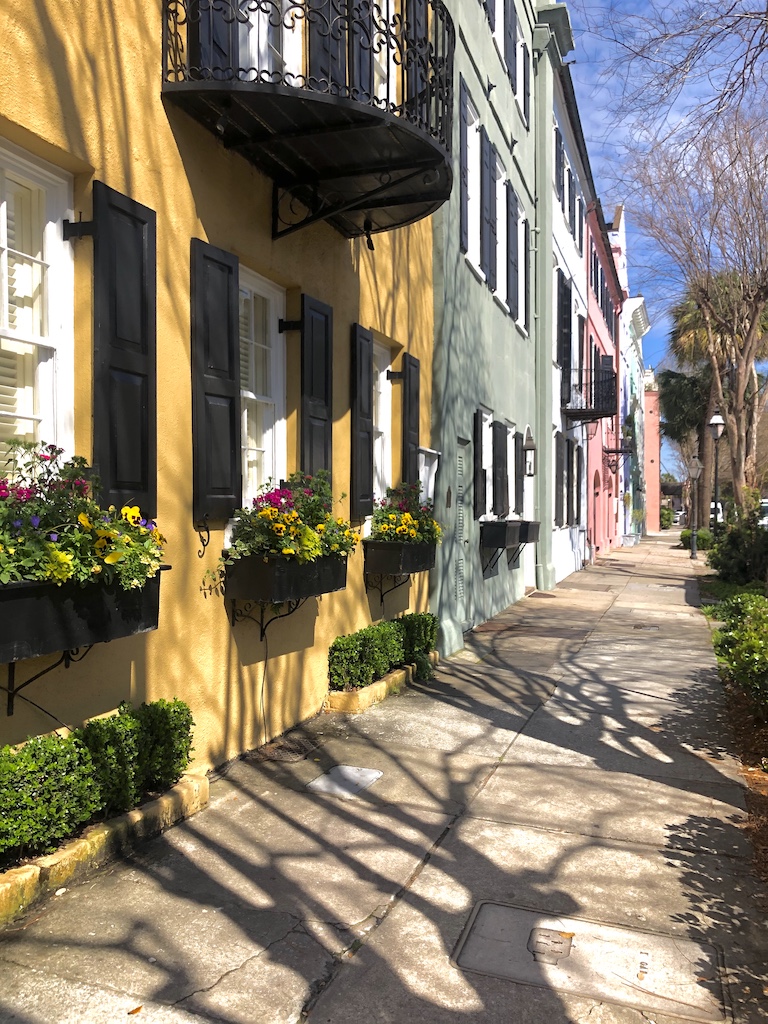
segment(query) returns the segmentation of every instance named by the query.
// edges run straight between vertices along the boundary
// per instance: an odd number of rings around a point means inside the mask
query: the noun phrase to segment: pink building
[[[660,483],[661,467],[661,447],[659,393],[653,370],[648,368],[645,372],[645,385],[644,458],[646,530],[650,532],[660,532],[661,487]]]
[[[595,387],[603,392],[604,398],[600,404],[603,415],[588,424],[587,469],[587,540],[592,556],[605,553],[617,544],[619,489],[617,471],[621,456],[618,451],[621,445],[620,433],[616,427],[618,415],[618,355],[619,335],[618,326],[624,295],[619,281],[601,205],[599,200],[589,206],[587,213],[587,243],[585,247],[588,281],[588,314],[581,341],[585,371]]]

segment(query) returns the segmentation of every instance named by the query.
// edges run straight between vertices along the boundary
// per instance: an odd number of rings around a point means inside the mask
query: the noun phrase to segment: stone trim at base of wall
[[[415,666],[408,665],[390,672],[379,680],[365,687],[349,691],[330,691],[322,708],[326,712],[339,712],[351,714],[362,713],[375,704],[412,683],[415,677]],[[431,665],[436,666],[439,660],[439,654],[435,651],[428,655]]]
[[[205,774],[192,772],[183,776],[179,782],[164,794],[116,818],[88,827],[82,836],[67,842],[53,854],[39,857],[22,866],[0,873],[0,926],[7,923],[46,895],[69,883],[82,879],[96,869],[128,851],[139,841],[156,835],[207,806],[209,798],[209,781]]]

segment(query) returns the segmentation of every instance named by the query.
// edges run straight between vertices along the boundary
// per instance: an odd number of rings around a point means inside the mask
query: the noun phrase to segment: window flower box
[[[436,543],[415,543],[375,540],[363,540],[365,558],[364,565],[364,573],[396,576],[427,571],[435,567]]]
[[[520,531],[519,544],[533,543],[539,541],[540,529],[540,522],[532,521],[520,521]]]
[[[115,580],[81,586],[74,583],[55,584],[46,582],[24,581],[0,585],[0,664],[88,646],[158,629],[160,578],[159,574],[147,580],[142,588],[123,590]]]
[[[301,563],[295,560],[278,556],[248,555],[233,561],[225,566],[225,594],[227,599],[248,601],[260,604],[283,604],[345,589],[347,574],[347,558],[332,555],[322,556],[312,561]]]
[[[480,542],[482,548],[499,549],[516,547],[522,542],[520,536],[522,523],[518,520],[481,521],[480,528]]]

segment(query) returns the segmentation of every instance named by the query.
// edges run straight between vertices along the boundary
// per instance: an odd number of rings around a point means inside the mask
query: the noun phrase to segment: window
[[[391,362],[390,349],[374,342],[373,357],[373,401],[372,405],[373,419],[373,490],[374,498],[379,499],[385,497],[387,489],[392,484],[391,453],[392,385],[387,375]]]
[[[286,472],[284,341],[278,330],[278,321],[284,314],[284,292],[271,283],[241,267],[239,293],[239,334],[243,501],[248,504],[267,480],[278,481]]]
[[[473,510],[475,519],[487,518],[492,514],[493,500],[493,419],[491,410],[481,406],[474,414],[474,493]]]
[[[71,188],[70,179],[41,163],[30,161],[20,150],[0,147],[0,466],[4,461],[7,442],[18,440],[54,441],[71,453],[74,445],[73,403],[74,382],[73,335],[73,259],[70,245],[62,240],[62,220],[69,215]]]

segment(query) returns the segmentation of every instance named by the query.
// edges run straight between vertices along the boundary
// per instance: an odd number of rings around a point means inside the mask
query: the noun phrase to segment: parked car
[[[716,510],[716,503],[712,500],[710,507],[710,523],[715,522],[720,523],[724,523],[723,507],[722,502],[717,502],[717,513]]]
[[[676,526],[684,526],[686,522],[686,513],[685,509],[674,510],[673,524]]]
[[[762,498],[760,502],[760,517],[758,523],[761,527],[768,528],[768,498]]]

